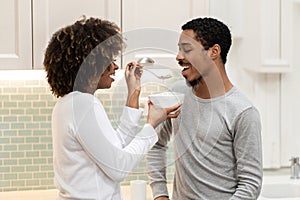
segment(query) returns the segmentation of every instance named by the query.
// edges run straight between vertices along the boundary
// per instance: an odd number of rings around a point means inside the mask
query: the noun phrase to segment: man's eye
[[[184,53],[188,53],[192,51],[191,49],[186,49],[188,50],[184,50],[183,49]]]

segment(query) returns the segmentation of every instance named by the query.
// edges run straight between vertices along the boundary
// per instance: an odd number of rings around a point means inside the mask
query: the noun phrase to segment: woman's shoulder
[[[95,105],[95,104],[102,105],[98,98],[97,98],[93,95],[88,93],[84,93],[76,91],[74,91],[60,98],[57,102],[57,104],[66,106],[70,106],[73,108],[86,108]]]

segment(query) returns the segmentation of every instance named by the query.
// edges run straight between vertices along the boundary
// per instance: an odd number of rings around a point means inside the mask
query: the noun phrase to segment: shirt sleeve
[[[87,153],[96,164],[113,180],[119,182],[123,180],[142,159],[144,156],[158,140],[157,134],[151,125],[147,124],[141,130],[127,145],[123,146],[119,144],[120,142],[107,116],[102,104],[93,102],[95,103],[89,107],[91,108],[86,110],[79,108],[74,112],[74,121],[76,136],[77,139]],[[124,133],[128,130],[129,126],[124,125],[120,127]]]
[[[161,196],[169,196],[167,186],[166,172],[167,162],[166,156],[167,148],[168,150],[167,144],[170,139],[172,132],[172,126],[171,121],[172,120],[168,119],[167,120],[159,125],[156,129],[159,139],[157,143],[154,146],[148,153],[146,157],[147,161],[147,169],[151,187],[154,199]]]
[[[136,135],[137,134],[137,130],[138,124],[142,114],[142,111],[138,109],[132,108],[125,106],[123,110],[122,114],[120,118],[120,123],[116,131],[116,134],[119,139],[121,142],[122,147],[124,147],[130,143]]]
[[[234,144],[233,142],[237,166],[237,174],[238,184],[235,192],[231,200],[238,200],[257,199],[260,193],[262,181],[262,156],[261,133],[261,125],[259,113],[256,109],[252,107],[246,110],[240,115],[236,121],[234,135]]]

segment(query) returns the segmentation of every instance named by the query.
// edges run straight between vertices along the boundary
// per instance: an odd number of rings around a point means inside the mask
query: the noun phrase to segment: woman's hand
[[[147,123],[151,124],[154,128],[162,122],[166,120],[168,118],[177,118],[180,112],[181,103],[177,104],[174,106],[167,108],[155,108],[153,104],[150,101],[148,104],[149,108],[148,113]],[[177,111],[174,113],[172,112]]]
[[[125,71],[125,77],[127,85],[128,93],[127,99],[126,106],[134,108],[139,108],[139,98],[141,87],[141,77],[143,70],[142,72],[142,67],[135,63],[135,62],[131,62],[127,64]]]
[[[171,200],[167,197],[162,196],[164,197],[158,197],[154,199],[156,200]]]

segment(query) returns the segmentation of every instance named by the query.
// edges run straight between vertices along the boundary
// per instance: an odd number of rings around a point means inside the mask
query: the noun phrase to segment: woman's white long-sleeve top
[[[101,200],[122,199],[120,189],[120,183],[136,165],[141,161],[144,156],[158,140],[156,133],[152,126],[147,123],[137,135],[136,131],[141,114],[141,110],[125,107],[121,116],[119,126],[117,130],[113,128],[100,101],[92,95],[79,92],[72,92],[59,99],[53,109],[52,120],[53,152],[53,161],[55,176],[55,183],[59,191],[59,199],[92,199]]]

